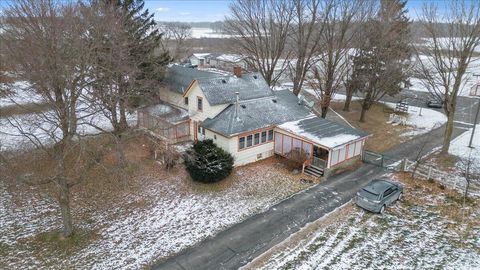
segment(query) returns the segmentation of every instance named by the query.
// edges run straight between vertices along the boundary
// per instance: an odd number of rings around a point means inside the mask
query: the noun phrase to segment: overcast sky
[[[223,20],[229,11],[229,4],[234,0],[146,0],[146,8],[148,8],[150,12],[154,12],[156,21],[175,21],[192,22],[211,21],[209,22]],[[444,0],[409,0],[407,4],[411,18],[415,18],[423,3],[434,2],[440,5],[440,9],[444,4]],[[14,0],[0,0],[0,10],[5,7],[14,2]],[[467,2],[480,0],[466,0]]]

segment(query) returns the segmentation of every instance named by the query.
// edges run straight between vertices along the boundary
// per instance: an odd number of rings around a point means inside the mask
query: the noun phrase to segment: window
[[[254,145],[258,145],[260,142],[260,133],[256,133],[254,136]]]
[[[201,126],[198,126],[197,131],[199,133],[203,132],[202,131],[202,130]]]
[[[214,134],[214,138],[216,141],[217,137],[216,134]]]
[[[264,143],[267,141],[267,131],[263,131],[261,134],[261,142]]]
[[[253,135],[248,135],[247,137],[247,141],[246,146],[248,147],[252,146]]]
[[[199,111],[203,111],[203,99],[201,97],[197,97],[197,110]]]
[[[202,132],[202,135],[205,135],[205,130],[202,126],[202,130],[201,128]]]
[[[391,188],[387,189],[384,193],[383,198],[385,198],[392,194],[394,190],[393,188]]]
[[[268,141],[273,141],[273,136],[274,132],[273,134],[273,129],[272,129],[268,131]]]
[[[185,97],[184,100],[184,104],[187,105],[188,105],[188,97]]]
[[[239,149],[241,149],[245,148],[245,137],[240,137],[239,140]]]

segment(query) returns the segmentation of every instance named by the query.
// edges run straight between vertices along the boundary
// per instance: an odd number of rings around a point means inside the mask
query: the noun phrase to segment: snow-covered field
[[[480,269],[480,214],[479,201],[469,207],[468,217],[464,219],[469,223],[468,227],[459,224],[461,200],[452,198],[450,194],[439,189],[426,186],[416,187],[411,185],[407,187],[403,201],[397,203],[388,209],[384,215],[371,214],[356,207],[352,203],[323,219],[306,226],[305,228],[265,254],[263,258],[259,258],[245,269],[384,269]]]
[[[32,95],[32,91],[28,91],[29,86],[30,87],[29,83],[22,81],[18,81],[8,86],[11,92],[9,96],[0,97],[0,107],[12,106],[18,104],[22,105],[30,103],[41,103],[43,98],[37,95],[33,94]]]
[[[198,184],[191,181],[183,169],[178,168],[168,173],[156,166],[154,170],[142,171],[141,175],[130,180],[137,184],[138,190],[130,188],[122,193],[98,190],[89,196],[80,198],[79,193],[74,192],[72,205],[74,221],[79,231],[87,231],[91,237],[66,250],[55,248],[47,242],[39,240],[40,233],[60,228],[58,210],[54,199],[41,193],[37,194],[29,188],[19,188],[8,185],[0,180],[0,269],[139,269],[157,260],[173,254],[242,220],[253,214],[266,210],[271,205],[308,186],[299,182],[300,175],[293,175],[273,161],[266,160],[250,166],[239,168],[226,180],[218,184],[210,185]],[[102,206],[94,206],[90,203],[103,202]]]
[[[192,38],[226,38],[230,37],[230,35],[219,32],[214,32],[213,29],[209,28],[198,28],[194,27],[190,30],[192,30]]]
[[[473,148],[468,147],[473,130],[473,127],[456,138],[450,143],[449,153],[458,157],[464,160],[463,163],[465,163],[465,160],[471,159],[473,164],[471,168],[478,171],[480,174],[480,126],[477,123],[475,133],[473,138],[472,143]],[[458,164],[459,168],[463,166],[462,164]]]

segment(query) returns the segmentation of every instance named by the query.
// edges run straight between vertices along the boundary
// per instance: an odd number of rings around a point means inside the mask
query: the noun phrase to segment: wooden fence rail
[[[465,190],[466,184],[466,180],[460,177],[455,176],[444,172],[437,169],[432,166],[423,164],[417,164],[417,162],[408,160],[409,159],[403,159],[402,166],[401,170],[405,172],[412,172],[413,176],[417,175],[422,177],[428,180],[432,179],[450,188],[461,191]]]

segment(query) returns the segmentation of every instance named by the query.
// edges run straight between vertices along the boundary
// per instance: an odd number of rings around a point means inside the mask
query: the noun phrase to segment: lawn
[[[72,208],[76,232],[72,239],[61,240],[57,232],[61,227],[58,210],[53,191],[49,187],[29,186],[17,182],[12,179],[0,178],[0,269],[135,269],[146,267],[155,261],[160,260],[200,241],[256,213],[266,210],[272,205],[311,185],[301,183],[300,179],[306,177],[300,174],[293,175],[284,167],[281,161],[273,158],[235,169],[231,176],[217,184],[203,184],[192,182],[182,165],[177,165],[173,170],[167,171],[151,158],[145,142],[140,139],[133,139],[126,145],[127,157],[131,164],[127,171],[127,183],[122,182],[104,173],[92,178],[73,189]]]
[[[439,185],[430,181],[413,180],[405,175],[395,175],[394,177],[405,184],[405,195],[403,200],[388,208],[384,215],[372,214],[358,208],[352,202],[325,217],[310,224],[248,265],[244,269],[476,269],[480,268],[480,198],[475,198],[467,201],[467,207],[462,223],[461,196],[457,193],[444,189]]]
[[[366,113],[364,122],[359,121],[361,109],[361,100],[352,100],[349,112],[343,111],[344,101],[339,98],[331,103],[331,108],[341,115],[352,125],[357,128],[367,132],[373,135],[366,141],[366,149],[375,152],[383,152],[394,147],[399,145],[415,136],[420,135],[440,126],[446,121],[446,117],[439,112],[429,109],[423,108],[421,116],[418,107],[410,106],[408,113],[401,114],[407,119],[406,125],[394,125],[387,123],[392,112],[391,108],[396,105],[392,104],[374,103]]]

